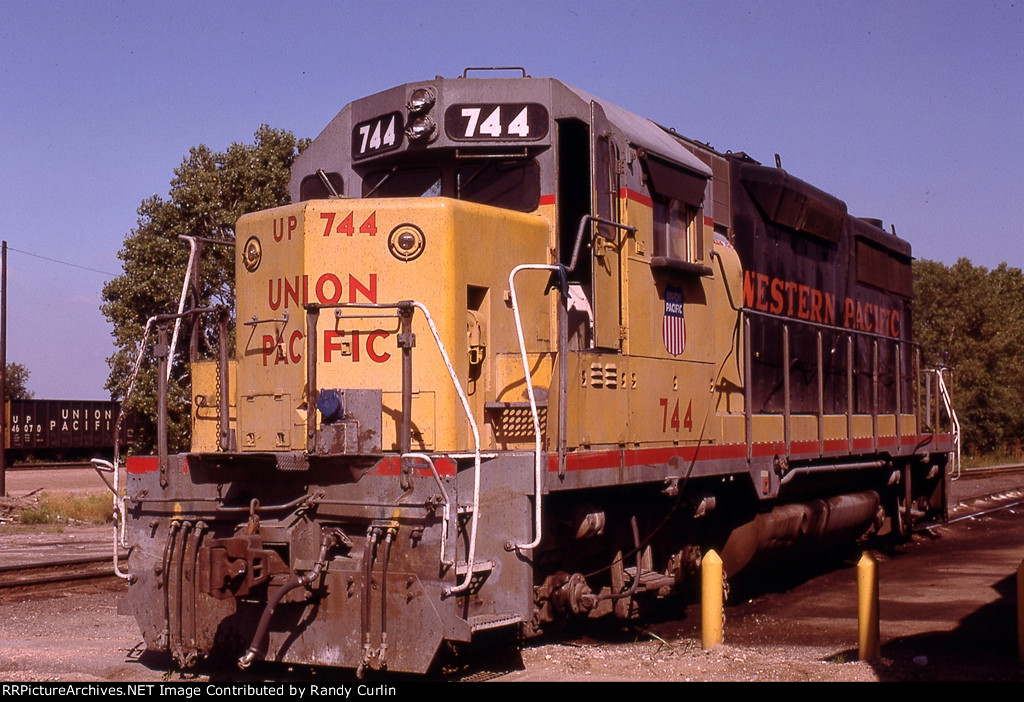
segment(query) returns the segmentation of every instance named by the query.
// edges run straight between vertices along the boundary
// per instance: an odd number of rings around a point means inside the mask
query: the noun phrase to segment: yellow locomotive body
[[[128,520],[133,583],[127,600],[151,648],[168,650],[184,665],[221,650],[254,659],[424,672],[446,642],[470,642],[483,630],[517,627],[527,635],[573,615],[635,616],[645,601],[685,586],[708,548],[720,549],[729,574],[754,561],[887,528],[905,533],[913,519],[942,514],[950,434],[936,430],[947,418],[917,365],[910,333],[909,246],[872,222],[850,217],[842,201],[742,154],[722,154],[557,81],[524,77],[428,81],[400,86],[348,105],[301,156],[293,169],[291,205],[242,217],[236,230],[236,350],[234,360],[194,365],[192,452],[130,462]]]

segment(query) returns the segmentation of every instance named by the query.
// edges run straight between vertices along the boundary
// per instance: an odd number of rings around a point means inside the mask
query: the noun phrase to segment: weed
[[[105,494],[101,493],[82,495],[76,495],[61,493],[50,495],[43,492],[36,505],[27,507],[21,510],[19,521],[24,524],[80,523],[102,524],[112,521],[111,499]]]

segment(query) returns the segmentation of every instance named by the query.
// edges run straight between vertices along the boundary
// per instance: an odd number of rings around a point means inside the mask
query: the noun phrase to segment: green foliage
[[[111,323],[117,351],[108,360],[111,370],[106,386],[114,398],[124,398],[148,318],[156,315],[176,312],[190,249],[181,236],[205,237],[233,243],[235,221],[244,214],[289,203],[287,188],[291,164],[309,140],[297,140],[291,133],[262,125],[256,132],[253,144],[232,143],[224,152],[215,152],[205,145],[195,146],[174,173],[168,199],[155,195],[141,202],[137,227],[127,235],[118,257],[123,261],[123,274],[105,284],[101,309]],[[182,324],[168,389],[168,441],[171,452],[187,449],[189,438],[189,390],[187,362],[192,341],[190,324]],[[234,246],[207,243],[203,248],[198,295],[192,302],[197,307],[234,306]],[[140,371],[129,406],[138,413],[134,451],[153,452],[156,443],[157,391],[156,365],[148,348],[146,361]],[[216,319],[211,315],[202,317],[195,341],[201,357],[213,357],[217,349]],[[153,329],[149,343],[156,337]]]
[[[17,363],[7,363],[5,375],[6,393],[8,399],[33,399],[34,393],[27,388],[30,372],[23,364]]]
[[[992,270],[973,265],[965,258],[950,267],[934,261],[914,261],[915,308],[914,313],[914,333],[922,351],[922,364],[926,367],[943,366],[953,368],[953,400],[962,426],[964,451],[970,453],[1019,452],[1024,420],[1024,272],[1004,263]]]

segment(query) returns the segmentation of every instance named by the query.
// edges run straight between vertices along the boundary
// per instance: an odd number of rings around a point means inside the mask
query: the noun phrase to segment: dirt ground
[[[836,648],[797,646],[719,646],[704,652],[693,638],[663,637],[655,633],[606,634],[599,640],[533,643],[520,650],[505,649],[467,671],[469,680],[528,681],[874,681],[880,679],[870,663],[827,661]],[[309,679],[310,671],[272,665],[258,665],[246,675],[233,668],[201,668],[186,674],[175,671],[164,658],[144,655],[133,619],[116,613],[117,588],[105,587],[106,592],[83,591],[78,587],[54,597],[3,598],[0,602],[5,615],[0,619],[0,679],[7,681],[217,681],[239,680],[292,681]],[[377,674],[369,679],[415,684],[414,678]],[[348,674],[320,673],[316,677],[345,680]]]
[[[725,644],[704,651],[700,645],[700,616],[697,604],[672,603],[642,627],[590,622],[564,635],[470,659],[455,677],[471,680],[520,681],[754,681],[823,682],[882,681],[1020,681],[1024,676],[1015,649],[1015,605],[1013,573],[1024,546],[1024,515],[1004,513],[973,522],[943,527],[896,552],[879,555],[881,574],[881,656],[870,661],[857,661],[856,573],[851,560],[843,560],[805,581],[765,583],[764,591],[726,608]],[[258,664],[245,674],[230,666],[179,673],[164,659],[143,653],[134,620],[117,612],[117,599],[125,586],[109,582],[101,586],[85,584],[42,593],[0,592],[0,679],[8,681],[307,681],[313,678],[351,681],[351,673]],[[385,673],[369,679],[406,684],[418,681]]]
[[[468,680],[523,681],[789,681],[793,682],[910,681],[1020,681],[1024,675],[1016,650],[1015,572],[1024,551],[1024,515],[1017,510],[939,527],[896,550],[878,553],[881,577],[881,655],[870,661],[857,661],[856,571],[854,553],[837,556],[830,566],[816,568],[815,574],[763,580],[758,589],[726,607],[725,644],[704,651],[701,647],[699,606],[674,601],[641,627],[589,622],[577,630],[473,659],[459,673]],[[233,668],[203,668],[184,674],[174,670],[165,659],[144,653],[134,620],[117,612],[117,601],[125,586],[115,582],[71,586],[45,592],[0,591],[0,681],[305,681],[312,677],[345,679],[349,674],[258,664],[245,674]],[[406,684],[416,682],[386,674],[375,679]],[[0,537],[0,562],[13,542]],[[75,530],[74,539],[86,538]]]

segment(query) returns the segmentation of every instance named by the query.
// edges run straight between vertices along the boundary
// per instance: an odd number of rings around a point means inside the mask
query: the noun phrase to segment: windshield
[[[431,168],[411,169],[402,169],[396,167],[388,171],[382,171],[369,174],[363,181],[363,197],[435,197],[441,195],[441,170]]]
[[[536,210],[540,199],[540,168],[534,160],[520,160],[481,159],[453,164],[449,167],[407,167],[399,164],[388,170],[375,171],[363,178],[362,197],[434,197],[442,195],[481,204],[527,212]]]

